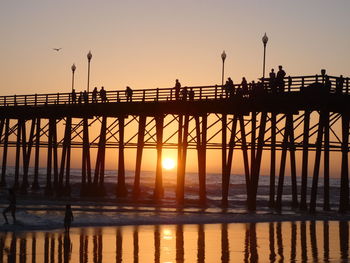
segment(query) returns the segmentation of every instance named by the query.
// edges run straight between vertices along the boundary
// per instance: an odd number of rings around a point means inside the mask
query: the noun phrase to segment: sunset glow
[[[163,168],[167,170],[171,170],[174,169],[174,168],[176,164],[175,165],[175,160],[171,158],[165,158],[162,163]]]

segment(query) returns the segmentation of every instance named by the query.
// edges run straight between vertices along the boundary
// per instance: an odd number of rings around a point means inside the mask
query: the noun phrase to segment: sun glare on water
[[[163,168],[167,170],[170,170],[174,168],[175,167],[175,163],[174,159],[169,158],[165,158],[162,163]]]

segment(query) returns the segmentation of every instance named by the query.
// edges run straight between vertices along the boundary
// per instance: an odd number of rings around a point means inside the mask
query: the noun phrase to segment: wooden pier
[[[156,149],[157,158],[155,168],[154,199],[159,201],[163,198],[162,151],[168,148],[177,150],[177,180],[176,197],[179,204],[185,204],[186,164],[188,150],[196,150],[198,157],[198,199],[202,204],[206,204],[206,168],[207,150],[221,149],[221,156],[218,160],[222,167],[222,205],[227,207],[231,172],[235,164],[234,156],[242,153],[247,196],[247,205],[250,210],[256,209],[260,173],[263,156],[268,156],[270,169],[270,189],[269,206],[282,209],[284,184],[286,167],[290,168],[293,207],[315,212],[318,194],[323,195],[323,210],[330,210],[329,191],[330,163],[338,151],[341,160],[339,204],[337,208],[341,213],[349,209],[349,182],[348,167],[350,100],[349,91],[349,78],[330,77],[330,87],[325,84],[325,75],[286,77],[284,91],[273,91],[268,79],[263,80],[259,88],[250,86],[248,91],[242,90],[241,85],[236,85],[230,94],[220,85],[185,88],[194,95],[176,98],[175,88],[134,90],[131,98],[127,98],[124,91],[107,91],[107,101],[93,101],[91,92],[88,101],[74,102],[70,93],[0,96],[0,153],[2,164],[0,184],[7,187],[7,167],[9,151],[13,151],[15,158],[14,188],[26,193],[27,189],[45,187],[46,193],[69,193],[72,149],[81,149],[81,192],[84,196],[91,193],[103,195],[106,153],[107,148],[118,148],[118,168],[116,193],[118,197],[131,196],[138,201],[141,187],[141,168],[144,149]],[[125,181],[125,152],[130,148],[136,148],[135,174],[133,188],[128,190]],[[46,159],[46,182],[44,186],[39,184],[39,160]],[[319,187],[320,171],[323,171],[323,188],[321,193]],[[297,182],[297,167],[301,167],[301,186]],[[311,192],[308,197],[307,178],[312,177]],[[99,134],[92,139],[91,129],[99,130]],[[302,162],[297,164],[296,154],[299,150]],[[91,156],[93,148],[97,154],[95,159]],[[30,165],[34,166],[34,172],[29,174]],[[310,155],[310,151],[315,155],[313,164]]]

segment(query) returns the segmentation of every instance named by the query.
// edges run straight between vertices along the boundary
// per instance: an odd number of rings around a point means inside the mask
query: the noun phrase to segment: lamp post
[[[72,93],[74,89],[74,76],[76,68],[75,64],[74,63],[71,67],[72,73]]]
[[[224,50],[221,55],[222,61],[222,87],[224,83],[224,63],[226,58],[226,54]]]
[[[263,35],[262,40],[264,48],[263,63],[263,80],[265,77],[265,65],[266,49],[266,45],[268,41],[268,38],[265,31],[264,37]]]
[[[88,74],[87,89],[88,94],[89,92],[89,86],[90,72],[90,63],[92,56],[92,54],[90,50],[88,54],[87,53],[88,65]]]

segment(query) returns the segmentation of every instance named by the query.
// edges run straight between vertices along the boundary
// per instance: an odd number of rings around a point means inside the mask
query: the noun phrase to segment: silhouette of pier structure
[[[8,156],[11,149],[15,157],[14,187],[25,193],[28,188],[45,187],[47,193],[69,193],[72,150],[81,149],[81,194],[104,194],[106,148],[118,148],[116,188],[117,197],[131,196],[136,200],[140,199],[141,179],[141,168],[144,150],[156,149],[154,200],[159,201],[163,198],[162,149],[177,149],[177,177],[176,198],[180,205],[185,203],[186,165],[189,150],[196,150],[198,158],[198,200],[205,205],[207,198],[206,182],[207,150],[220,149],[222,154],[216,158],[222,168],[222,204],[227,207],[232,168],[243,162],[247,196],[247,205],[250,210],[256,209],[261,164],[269,165],[270,186],[269,205],[279,210],[282,206],[286,167],[290,169],[292,206],[315,212],[318,195],[323,195],[323,210],[330,210],[330,163],[339,158],[341,167],[339,177],[339,211],[344,212],[349,209],[349,190],[348,167],[350,105],[349,78],[314,75],[308,76],[286,77],[284,90],[275,90],[270,86],[269,79],[262,80],[262,84],[254,87],[250,84],[247,92],[239,85],[235,85],[233,91],[227,92],[222,85],[194,87],[185,87],[191,96],[176,97],[175,88],[134,90],[131,98],[126,97],[125,91],[107,91],[107,101],[93,101],[90,93],[88,101],[74,102],[70,93],[0,96],[0,155],[2,159],[1,185],[6,186]],[[125,152],[130,148],[136,148],[136,161],[134,169],[135,173],[132,189],[128,189],[125,180]],[[46,185],[39,185],[39,162],[46,159]],[[301,167],[301,184],[297,182],[297,167]],[[323,173],[323,188],[321,193],[319,187],[321,169]],[[95,148],[96,160],[93,167],[91,151]],[[29,174],[29,166],[35,169]],[[312,185],[306,182],[312,177]],[[287,153],[290,160],[287,165]],[[300,158],[296,154],[299,150]]]

